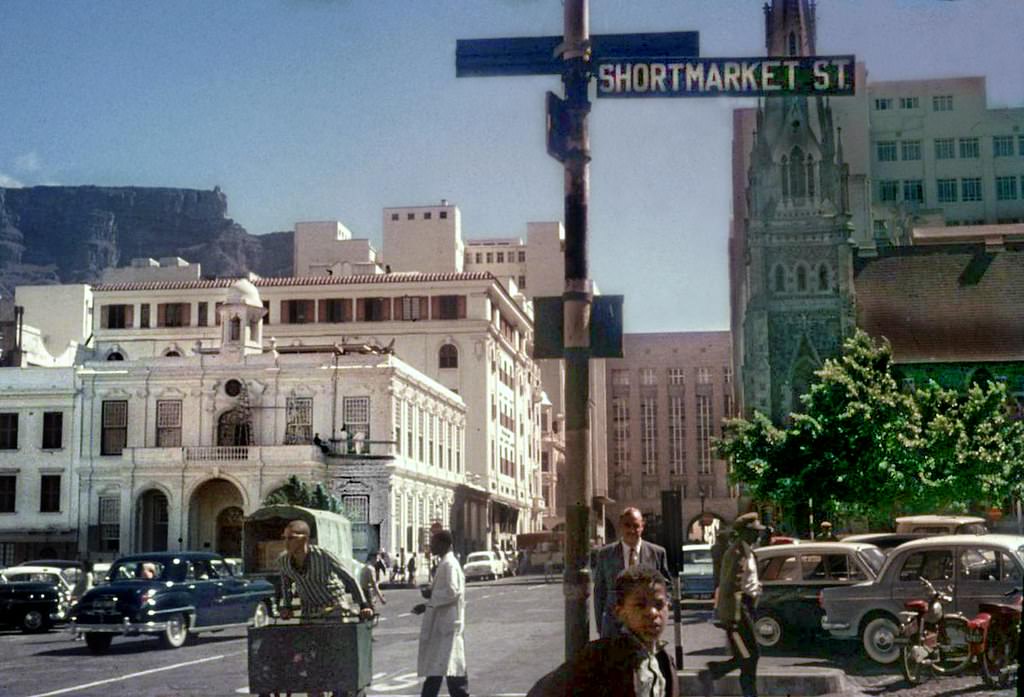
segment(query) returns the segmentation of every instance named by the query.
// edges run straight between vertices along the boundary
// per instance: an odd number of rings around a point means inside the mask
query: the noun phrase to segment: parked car
[[[26,580],[8,581],[5,576],[0,575],[0,625],[19,627],[25,633],[41,632],[66,619],[68,608],[67,601],[58,586],[50,582]]]
[[[896,518],[896,533],[923,533],[932,535],[943,534],[987,534],[986,520],[980,517],[972,516],[940,515],[916,515]]]
[[[107,583],[92,589],[72,608],[70,619],[75,632],[84,636],[88,647],[94,654],[108,650],[114,635],[156,634],[166,648],[180,648],[192,634],[238,626],[262,626],[267,623],[274,592],[272,584],[262,579],[248,579],[235,576],[220,555],[207,552],[162,552],[128,556],[117,560],[110,569]]]
[[[711,545],[707,544],[682,545],[682,598],[711,598],[714,593],[714,572]]]
[[[875,546],[861,543],[827,542],[762,547],[754,550],[758,568],[758,577],[763,587],[755,622],[755,635],[759,644],[768,648],[796,638],[824,634],[821,624],[823,612],[818,603],[818,596],[824,589],[870,581],[876,577],[885,560],[885,554]]]
[[[473,552],[468,555],[463,569],[466,580],[483,579],[496,579],[504,574],[504,562],[498,557],[497,553],[489,551],[481,551],[479,552]]]
[[[934,536],[933,534],[925,533],[904,533],[882,532],[880,533],[870,533],[856,534],[843,537],[840,541],[850,543],[864,543],[874,545],[887,553],[893,549],[907,542]]]
[[[825,612],[821,625],[835,638],[860,640],[868,656],[880,663],[893,663],[900,657],[900,646],[895,642],[905,601],[927,598],[927,591],[919,579],[925,578],[954,597],[954,604],[945,611],[958,611],[971,618],[977,614],[980,602],[1005,602],[1004,594],[1020,586],[1024,577],[1024,536],[988,535],[950,535],[930,537],[906,543],[892,550],[874,582],[823,590],[822,601]]]
[[[72,599],[72,587],[64,573],[65,570],[60,567],[24,564],[4,569],[0,574],[7,582],[32,582],[49,584],[55,588],[66,605],[70,606]]]

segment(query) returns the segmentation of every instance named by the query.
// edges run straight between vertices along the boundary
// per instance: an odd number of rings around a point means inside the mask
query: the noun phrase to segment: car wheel
[[[262,602],[258,602],[255,608],[251,621],[251,626],[258,628],[266,626],[269,622],[269,618],[266,605]]]
[[[782,624],[778,618],[771,614],[766,614],[757,618],[754,624],[755,636],[758,644],[763,647],[774,647],[778,645],[782,642],[783,634]]]
[[[84,634],[86,644],[91,653],[96,654],[104,654],[109,648],[113,638],[113,634],[99,633],[92,632]]]
[[[20,624],[21,629],[25,633],[35,633],[45,631],[49,626],[49,620],[46,614],[38,610],[27,610],[22,617]]]
[[[886,615],[879,615],[869,620],[864,627],[862,634],[862,644],[866,654],[873,660],[879,663],[888,665],[896,662],[900,657],[900,645],[895,641],[899,634],[899,627],[895,620]]]
[[[188,638],[188,621],[184,614],[178,613],[168,619],[166,628],[160,636],[161,642],[164,648],[174,649],[179,648],[185,644]]]

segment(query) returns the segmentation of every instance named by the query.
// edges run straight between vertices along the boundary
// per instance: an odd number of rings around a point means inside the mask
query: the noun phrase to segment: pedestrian
[[[326,443],[323,442],[318,433],[314,433],[313,444],[320,449],[323,454],[327,454],[329,452],[329,448]]]
[[[834,533],[832,524],[827,520],[820,523],[820,531],[818,537],[818,541],[838,541],[838,539]]]
[[[378,584],[386,574],[388,569],[388,566],[385,554],[378,551],[374,556],[373,566],[374,566],[375,571]]]
[[[359,581],[360,589],[372,608],[376,611],[375,597],[382,604],[387,604],[378,585],[376,563],[379,559],[379,554],[371,552],[367,554],[366,563],[360,570],[359,577]]]
[[[401,579],[402,573],[401,569],[401,565],[398,557],[395,557],[392,561],[391,575],[390,580],[393,583],[398,583]]]
[[[660,637],[668,622],[669,602],[667,580],[652,568],[637,565],[623,571],[615,578],[615,598],[614,611],[624,629],[618,636],[591,641],[574,657],[541,679],[528,693],[527,697],[571,697],[575,696],[600,697],[676,697],[678,693],[676,668]]]
[[[430,543],[431,553],[441,558],[431,587],[421,591],[428,602],[416,605],[412,610],[413,614],[423,615],[418,648],[417,675],[425,678],[420,697],[437,697],[443,678],[447,683],[448,693],[453,697],[469,697],[464,642],[465,584],[463,572],[452,551],[453,540],[450,531],[442,530],[432,535]]]
[[[627,507],[620,515],[621,541],[606,545],[597,551],[593,567],[595,620],[602,638],[615,637],[621,630],[621,625],[615,614],[614,580],[624,569],[639,565],[651,568],[661,574],[668,584],[671,578],[667,565],[667,554],[663,547],[642,539],[644,524],[643,516],[637,508]]]
[[[417,567],[416,552],[413,552],[410,557],[407,566],[408,577],[407,582],[410,585],[415,585],[416,579],[416,571]]]
[[[698,676],[704,696],[709,697],[713,694],[713,681],[738,668],[740,672],[740,684],[743,697],[757,697],[756,673],[759,651],[754,632],[754,614],[761,587],[757,574],[757,567],[752,547],[765,527],[760,522],[755,511],[738,517],[733,523],[734,538],[723,556],[717,600],[717,618],[727,633],[727,638],[733,657],[725,661],[709,662],[707,668],[699,672]]]

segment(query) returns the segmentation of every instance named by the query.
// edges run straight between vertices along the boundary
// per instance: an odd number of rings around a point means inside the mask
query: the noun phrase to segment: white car
[[[481,551],[470,553],[467,557],[463,570],[466,580],[481,579],[496,579],[504,575],[505,563],[495,552]]]
[[[0,575],[6,582],[43,582],[54,586],[60,593],[63,599],[63,604],[65,608],[72,603],[72,586],[65,574],[66,570],[58,567],[26,565],[5,568]]]

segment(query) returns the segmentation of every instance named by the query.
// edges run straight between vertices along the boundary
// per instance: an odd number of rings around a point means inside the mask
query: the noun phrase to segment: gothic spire
[[[764,5],[766,40],[766,53],[770,56],[814,55],[816,42],[816,0],[772,0]]]

